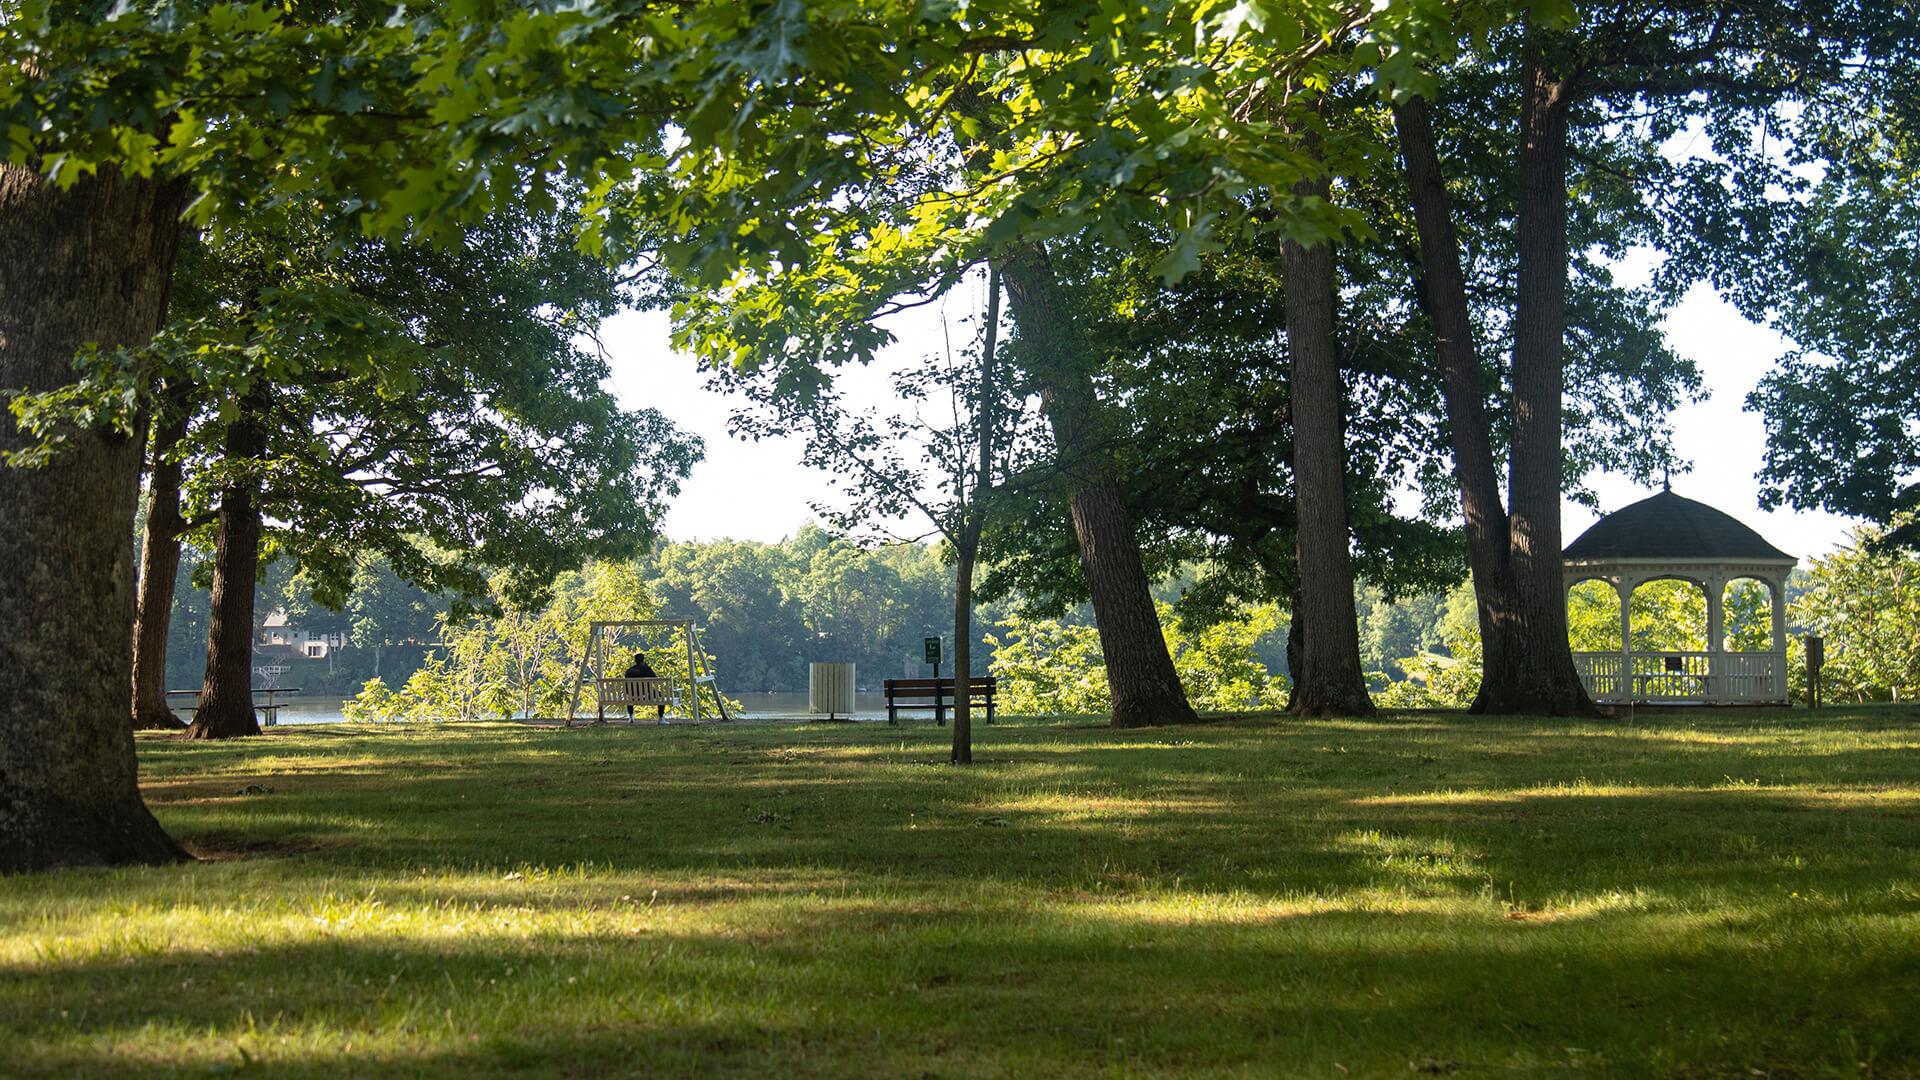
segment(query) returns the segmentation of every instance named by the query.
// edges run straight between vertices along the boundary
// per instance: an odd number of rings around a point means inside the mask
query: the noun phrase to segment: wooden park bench
[[[255,687],[250,689],[252,694],[266,694],[265,703],[255,703],[254,708],[261,716],[261,726],[266,727],[276,726],[279,711],[288,706],[288,702],[274,700],[276,695],[296,695],[302,692],[302,688],[294,687]],[[203,691],[192,689],[165,690],[166,697],[187,696],[198,697]]]
[[[904,709],[932,709],[937,724],[944,725],[947,709],[954,703],[955,679],[950,678],[908,678],[883,680],[883,689],[889,724],[897,723],[898,711]],[[983,704],[987,722],[993,723],[995,707],[995,680],[991,677],[976,677],[969,680],[969,699],[972,704]]]

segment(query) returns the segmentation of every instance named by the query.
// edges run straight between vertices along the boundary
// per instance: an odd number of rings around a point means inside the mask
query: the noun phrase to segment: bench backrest
[[[922,699],[933,700],[936,696],[950,698],[954,695],[955,682],[953,678],[905,678],[883,680],[883,691],[888,699]],[[992,697],[995,692],[995,678],[990,677],[973,677],[969,679],[969,697]]]
[[[673,680],[666,678],[610,678],[599,680],[600,703],[608,705],[656,705],[672,703]]]

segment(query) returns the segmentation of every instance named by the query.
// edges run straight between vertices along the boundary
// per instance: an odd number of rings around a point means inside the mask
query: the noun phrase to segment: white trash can
[[[852,719],[855,709],[855,664],[836,662],[810,662],[809,681],[809,707],[811,713],[833,719],[842,717]]]

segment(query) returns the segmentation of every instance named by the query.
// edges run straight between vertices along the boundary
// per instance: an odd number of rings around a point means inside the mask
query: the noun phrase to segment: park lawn
[[[1034,721],[983,728],[975,767],[943,765],[945,731],[925,724],[552,729],[503,725],[289,730],[226,745],[141,737],[146,794],[163,823],[207,860],[190,866],[0,878],[0,1073],[164,1075],[250,1068],[291,1075],[1202,1076],[1279,1075],[1920,1076],[1920,710],[1881,708],[1804,713],[1728,711],[1597,722],[1420,715],[1312,723],[1270,716],[1131,733]]]

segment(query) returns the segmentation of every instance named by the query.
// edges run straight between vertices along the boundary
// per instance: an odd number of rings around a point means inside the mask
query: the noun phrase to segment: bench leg
[[[887,712],[888,718],[887,722],[891,725],[897,725],[897,712],[896,707],[890,699],[887,705]]]
[[[987,723],[994,724],[995,709],[993,700],[990,696],[985,703]]]

